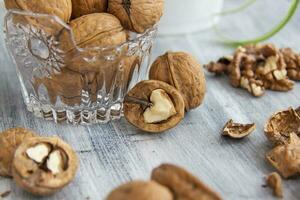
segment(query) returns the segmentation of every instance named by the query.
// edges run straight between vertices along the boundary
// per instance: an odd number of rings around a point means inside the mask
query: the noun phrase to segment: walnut
[[[25,0],[4,0],[6,9],[19,9],[36,13],[51,14],[55,15],[62,19],[65,22],[69,22],[71,16],[72,8],[72,4],[71,0],[29,0],[31,1]]]
[[[163,14],[164,6],[164,0],[150,0],[152,1],[146,0],[108,0],[108,12],[118,17],[122,24],[125,28],[138,33],[143,33],[148,29],[154,26],[160,19]]]
[[[226,123],[226,124],[223,129],[223,134],[224,136],[228,136],[232,138],[239,139],[243,138],[247,136],[254,131],[256,127],[254,123],[252,124],[244,124],[234,123],[232,119]]]
[[[276,197],[280,197],[281,198],[283,197],[282,184],[282,180],[279,174],[275,172],[274,172],[270,174],[266,177],[266,179],[267,185],[273,189],[273,192]]]
[[[220,196],[195,177],[191,174],[185,170],[174,165],[168,164],[163,164],[152,171],[151,179],[168,188],[173,192],[174,200],[187,199],[203,199],[218,200],[222,199]]]
[[[175,88],[168,84],[160,81],[152,80],[144,81],[139,83],[126,95],[124,105],[124,115],[128,122],[129,122],[138,128],[147,132],[162,132],[172,128],[178,124],[182,120],[184,116],[184,102],[183,98],[179,92]]]
[[[85,48],[86,50],[82,52],[78,52],[78,50],[70,40],[69,30],[65,29],[60,36],[61,45],[61,49],[66,52],[66,59],[65,57],[66,66],[71,70],[76,71],[81,73],[92,72],[100,72],[104,69],[112,66],[117,65],[118,61],[117,57],[114,61],[108,61],[105,57],[105,53],[110,54],[112,51],[103,52],[99,58],[99,50],[93,50],[93,48],[98,47],[105,47],[119,45],[123,43],[127,40],[127,34],[120,22],[116,17],[110,14],[106,13],[95,13],[93,14],[85,15],[76,19],[71,21],[70,24],[77,47],[81,48]],[[90,61],[86,58],[91,58],[98,56],[96,61]]]
[[[107,196],[106,200],[173,200],[172,194],[171,193],[168,188],[157,183],[153,181],[134,181],[127,183],[120,186],[114,190]]]
[[[74,72],[64,68],[60,71],[62,72],[54,73],[48,77],[39,78],[35,78],[34,83],[36,91],[38,91],[40,87],[44,87],[47,89],[51,104],[55,105],[57,102],[59,97],[64,104],[71,105],[79,104],[81,103],[82,95],[82,90],[85,89],[87,90],[89,88],[84,88],[85,84],[84,79],[85,76],[80,74],[81,73]],[[97,91],[90,91],[91,94]]]
[[[280,51],[282,54],[285,61],[287,65],[287,74],[289,78],[293,80],[300,81],[300,54],[295,53],[291,48],[282,48],[284,49],[280,49]]]
[[[185,101],[185,108],[187,111],[195,108],[201,105],[204,99],[206,90],[206,83],[204,74],[201,65],[197,62],[195,58],[188,54],[183,52],[168,52],[163,55],[157,58],[150,68],[149,77],[150,79],[163,81],[173,86],[180,91]]]
[[[36,136],[36,134],[30,130],[23,128],[12,128],[5,131],[0,134],[0,176],[12,177],[11,167],[15,151],[17,148],[23,141]]]
[[[72,18],[76,18],[80,17],[84,15],[95,13],[99,13],[106,12],[107,8],[107,1],[109,0],[72,0]]]
[[[296,111],[294,109],[290,108],[286,110],[274,113],[270,118],[265,125],[264,130],[265,133],[269,140],[275,145],[285,144],[289,138],[290,134],[293,133],[300,135],[300,118]]]
[[[274,149],[267,153],[266,157],[273,167],[275,167],[281,174],[284,178],[287,178],[299,175],[300,173],[300,139],[295,133],[291,133],[289,138],[286,144],[280,145],[275,147]]]
[[[32,138],[25,141],[16,150],[12,168],[13,176],[14,180],[20,187],[33,194],[43,196],[52,194],[61,189],[72,181],[75,175],[78,165],[77,156],[71,147],[60,139],[56,137],[38,137],[36,138]]]

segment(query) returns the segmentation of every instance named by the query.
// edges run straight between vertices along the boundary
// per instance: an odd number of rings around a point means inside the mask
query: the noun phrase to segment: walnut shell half
[[[108,12],[118,17],[124,27],[129,30],[140,33],[142,33],[156,24],[160,19],[163,14],[164,6],[164,0],[108,0]]]
[[[163,81],[173,86],[180,91],[184,98],[186,111],[187,110],[193,109],[201,105],[204,99],[206,90],[206,83],[204,73],[202,67],[193,56],[183,52],[167,52],[167,53],[157,58],[155,62],[152,65],[149,74],[150,79]]]
[[[36,136],[36,134],[30,130],[23,128],[12,128],[5,131],[0,134],[0,176],[2,176],[11,177],[12,175],[12,170],[11,172],[13,159],[16,150],[21,143],[25,140]]]
[[[36,13],[51,14],[55,15],[62,19],[65,22],[69,22],[71,16],[72,8],[72,1],[70,0],[29,0],[31,1],[25,0],[5,0],[5,5],[7,9],[19,9]]]
[[[274,113],[265,125],[264,130],[265,133],[267,137],[274,145],[278,145],[286,143],[291,133],[296,133],[299,137],[300,133],[300,117],[294,109],[290,108],[286,110]]]
[[[57,137],[38,137],[36,138],[32,138],[25,141],[19,146],[15,153],[15,156],[12,167],[13,177],[16,182],[20,187],[33,194],[43,196],[52,194],[61,189],[72,181],[75,175],[78,165],[78,159],[73,149],[66,143]]]
[[[183,98],[179,92],[172,86],[166,83],[160,81],[152,80],[144,81],[139,83],[126,95],[124,105],[124,115],[128,122],[129,122],[138,128],[147,132],[157,133],[158,132],[162,132],[172,128],[178,124],[184,117],[184,102]],[[150,99],[152,92],[158,90],[162,90],[166,93],[167,97],[166,97],[171,103],[174,107],[173,114],[170,115],[168,119],[161,121],[150,123],[145,121],[145,113],[151,105]],[[145,105],[139,102],[148,102],[150,105]],[[135,99],[139,101],[129,101],[129,99]]]
[[[243,138],[247,136],[254,131],[256,127],[254,123],[252,124],[246,124],[234,123],[232,119],[226,123],[226,124],[223,129],[223,134],[224,136],[228,136],[232,138],[239,139]]]
[[[77,18],[81,16],[93,13],[98,13],[105,12],[107,9],[107,0],[72,0],[72,18]]]
[[[220,196],[195,177],[191,174],[185,170],[181,168],[174,165],[168,164],[164,164],[154,169],[152,173],[151,179],[165,186],[171,190],[176,200],[182,199],[195,200],[203,199],[212,200],[218,200],[222,199]]]
[[[173,198],[171,192],[166,187],[159,184],[153,181],[134,181],[130,182],[120,186],[111,192],[106,199],[107,200],[173,200]]]

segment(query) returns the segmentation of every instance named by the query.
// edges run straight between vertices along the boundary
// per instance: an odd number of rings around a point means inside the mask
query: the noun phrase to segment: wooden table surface
[[[300,105],[300,83],[298,83],[293,91],[286,93],[268,92],[261,98],[253,98],[244,90],[232,88],[225,77],[219,78],[207,74],[207,93],[205,102],[199,109],[189,112],[181,124],[174,129],[163,134],[155,135],[149,135],[135,129],[123,119],[105,125],[83,126],[59,125],[36,118],[26,110],[22,99],[14,65],[7,52],[4,43],[4,35],[0,33],[0,130],[18,126],[30,128],[44,135],[57,135],[72,145],[79,155],[80,165],[76,178],[68,187],[51,197],[41,199],[61,200],[66,199],[83,199],[102,200],[115,187],[122,183],[135,179],[148,179],[152,169],[162,163],[173,163],[185,167],[218,192],[226,199],[273,199],[272,193],[270,189],[262,187],[264,183],[264,176],[275,170],[265,161],[265,154],[271,147],[263,133],[263,126],[266,120],[273,112],[291,106],[295,107]],[[259,1],[251,8],[241,13],[223,18],[220,23],[220,29],[235,38],[245,38],[257,35],[271,28],[287,10],[289,1],[283,0],[266,0]],[[153,57],[163,53],[167,50],[181,50],[190,52],[196,56],[202,64],[226,54],[231,53],[233,49],[218,42],[218,37],[213,30],[209,30],[195,34],[165,37],[159,37],[154,48]],[[229,118],[242,122],[256,122],[257,130],[247,138],[238,141],[224,138],[220,136],[220,130]],[[290,24],[270,41],[281,47],[288,46],[300,51],[300,13],[299,11]],[[9,190],[13,191],[6,199],[18,200],[39,199],[19,189],[11,179],[0,178],[0,193]],[[300,179],[283,181],[285,199],[292,200],[300,199]],[[238,5],[237,1],[226,1],[225,8],[234,7]],[[5,14],[4,8],[0,12],[2,21]]]

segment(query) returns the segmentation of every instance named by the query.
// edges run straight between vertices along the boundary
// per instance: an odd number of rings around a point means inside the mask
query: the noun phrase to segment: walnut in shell
[[[270,174],[266,177],[266,179],[267,185],[273,189],[273,192],[276,197],[280,197],[281,198],[283,197],[282,184],[282,180],[279,174],[275,172],[274,172]]]
[[[96,13],[106,12],[107,8],[107,0],[72,0],[72,18],[77,18],[81,16],[89,14]]]
[[[193,109],[201,105],[204,99],[206,90],[206,83],[204,74],[201,66],[194,57],[186,53],[182,52],[167,52],[167,53],[157,58],[150,68],[149,77],[150,79],[163,81],[173,86],[178,89],[184,98],[185,104],[185,109],[188,110]]]
[[[252,124],[242,124],[233,122],[233,121],[231,118],[226,124],[223,129],[223,134],[224,136],[228,136],[232,138],[239,139],[243,138],[247,136],[252,133],[255,129],[256,127],[254,123]]]
[[[134,181],[130,182],[120,186],[114,190],[107,196],[106,200],[173,200],[172,194],[171,193],[168,188],[157,183],[153,181]]]
[[[15,181],[20,187],[33,194],[43,196],[53,194],[71,182],[75,175],[78,165],[77,157],[74,151],[67,143],[56,137],[39,137],[35,138],[32,138],[25,141],[16,150],[12,168],[13,176]]]
[[[71,0],[29,0],[31,1],[25,0],[5,0],[5,5],[7,9],[19,9],[36,13],[49,14],[55,15],[62,19],[63,21],[68,22],[69,22],[71,16],[72,8],[72,4]]]
[[[36,136],[36,134],[30,130],[23,128],[12,128],[0,133],[0,176],[2,176],[11,177],[12,175],[11,168],[12,170],[12,163],[15,151],[20,144],[25,140]]]
[[[63,68],[61,72],[56,74],[53,74],[48,77],[38,78],[35,79],[35,83],[36,91],[38,91],[40,86],[41,87],[46,87],[50,100],[50,102],[54,105],[55,105],[58,99],[59,98],[60,98],[62,102],[68,105],[73,105],[82,103],[81,102],[82,90],[87,88],[84,88],[84,76],[79,73],[74,72]]]
[[[287,178],[295,176],[300,175],[300,139],[295,133],[291,133],[289,139],[286,144],[280,145],[274,148],[274,149],[267,153],[266,157],[273,167],[275,167],[281,174],[284,178]]]
[[[102,51],[103,55],[99,55],[99,51],[90,49],[96,47],[109,47],[121,44],[127,41],[127,34],[120,22],[116,17],[110,14],[106,13],[95,13],[93,14],[85,15],[76,19],[71,21],[70,24],[77,47],[87,49],[83,52],[78,52],[77,48],[74,45],[69,39],[69,30],[64,30],[60,37],[61,45],[61,49],[65,51],[67,55],[65,59],[66,64],[69,69],[82,73],[91,72],[101,72],[102,68],[110,67],[116,64],[118,60],[114,61],[108,61],[105,57],[105,53],[110,54],[115,53],[111,51],[106,52]],[[91,58],[96,57],[97,61],[89,61],[85,58]]]
[[[194,176],[185,170],[181,168],[174,165],[168,164],[164,164],[156,168],[152,172],[151,179],[168,188],[172,191],[175,200],[187,199],[192,200],[205,199],[214,200],[218,200],[222,199],[217,193],[212,190],[198,179]]]
[[[300,118],[296,111],[294,109],[290,108],[286,110],[274,113],[265,125],[264,130],[265,133],[267,137],[274,145],[278,145],[283,144],[288,140],[291,133],[295,133],[299,135],[300,135]]]
[[[164,6],[164,0],[108,0],[108,12],[118,17],[124,27],[129,30],[140,33],[144,32],[148,29],[154,26],[160,19],[163,14]]]
[[[182,120],[184,116],[184,102],[183,98],[179,92],[172,86],[164,82],[153,80],[149,80],[147,81],[143,81],[139,83],[126,95],[124,105],[124,114],[127,121],[143,131],[155,133],[165,131],[172,128],[178,124]]]

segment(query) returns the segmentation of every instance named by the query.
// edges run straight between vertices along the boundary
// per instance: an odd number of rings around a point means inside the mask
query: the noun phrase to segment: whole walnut
[[[168,188],[157,183],[153,181],[134,181],[130,182],[120,186],[111,192],[106,199],[107,200],[173,200],[172,194],[171,193]]]
[[[63,31],[60,37],[61,45],[61,49],[66,52],[66,57],[65,59],[67,67],[74,71],[82,72],[97,72],[101,71],[105,67],[109,67],[113,65],[118,60],[109,61],[104,59],[104,55],[99,55],[99,51],[90,49],[96,47],[108,47],[118,45],[126,42],[127,38],[127,34],[120,22],[116,17],[110,14],[106,13],[95,13],[93,14],[85,15],[76,19],[71,21],[70,24],[77,47],[87,49],[84,51],[79,51],[70,39],[69,31],[67,29]],[[91,60],[94,56],[98,56],[94,61],[90,61],[90,60],[85,58],[91,58]],[[107,54],[111,54],[115,52],[108,50]]]
[[[19,9],[36,13],[50,14],[55,15],[62,19],[65,22],[69,22],[70,18],[71,18],[72,6],[72,1],[70,0],[19,0],[4,0],[6,9]]]
[[[164,0],[108,0],[108,12],[118,17],[122,23],[125,28],[135,32],[142,33],[156,24],[160,19],[163,14],[164,6]]]
[[[167,52],[167,53],[157,58],[151,67],[149,74],[149,78],[151,79],[163,81],[173,86],[178,89],[184,98],[185,102],[185,108],[187,111],[195,108],[201,105],[204,99],[206,90],[206,83],[204,73],[202,67],[195,58],[188,54],[183,52]]]
[[[93,13],[97,13],[104,12],[107,10],[107,0],[72,0],[72,18],[77,18],[81,16]]]

